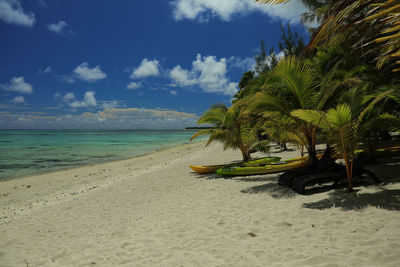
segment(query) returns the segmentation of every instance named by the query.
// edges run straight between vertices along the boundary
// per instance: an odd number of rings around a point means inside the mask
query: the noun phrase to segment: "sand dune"
[[[397,160],[386,161],[384,168],[373,167],[384,183],[378,186],[369,183],[356,185],[357,193],[347,194],[344,189],[332,190],[304,196],[295,194],[291,190],[277,186],[277,175],[242,177],[224,179],[214,175],[201,176],[191,172],[187,165],[227,162],[240,159],[240,151],[223,152],[220,144],[204,148],[203,143],[194,143],[160,151],[132,159],[90,166],[42,175],[0,182],[0,266],[217,266],[400,266],[400,164]],[[298,152],[293,151],[278,154],[285,158],[298,157]]]

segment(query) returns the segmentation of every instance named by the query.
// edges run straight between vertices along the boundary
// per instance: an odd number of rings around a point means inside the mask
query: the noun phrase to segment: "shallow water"
[[[85,165],[128,158],[136,156],[157,150],[189,142],[189,139],[195,131],[187,130],[0,130],[0,179],[6,179],[64,169]]]

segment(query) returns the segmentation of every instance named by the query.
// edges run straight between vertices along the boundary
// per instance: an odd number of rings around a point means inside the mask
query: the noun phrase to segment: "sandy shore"
[[[0,266],[232,266],[400,266],[400,160],[389,160],[373,168],[384,183],[377,186],[370,183],[356,184],[357,193],[348,194],[342,189],[327,191],[320,189],[318,193],[310,195],[297,195],[290,190],[277,186],[277,175],[244,177],[221,179],[215,175],[199,176],[189,170],[188,165],[227,162],[240,159],[240,153],[232,151],[224,152],[219,144],[204,148],[202,143],[194,143],[160,151],[132,159],[84,167],[47,174],[0,182]],[[300,153],[294,151],[276,154],[286,158],[297,157]]]

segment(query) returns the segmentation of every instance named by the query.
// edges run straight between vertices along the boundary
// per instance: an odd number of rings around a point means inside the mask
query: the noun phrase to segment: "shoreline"
[[[289,189],[280,187],[277,183],[277,174],[230,178],[225,179],[215,175],[199,175],[190,171],[189,164],[211,164],[235,161],[242,157],[239,151],[223,151],[220,143],[204,147],[204,141],[165,149],[130,159],[93,165],[47,174],[0,182],[0,265],[11,266],[86,266],[90,265],[113,266],[239,266],[399,266],[400,258],[395,248],[400,242],[400,177],[395,172],[400,169],[400,159],[392,160],[375,173],[385,182],[381,185],[355,184],[356,193],[348,194],[344,188],[310,195],[298,195]],[[298,156],[299,152],[295,150],[271,154],[285,159]]]
[[[138,154],[133,156],[129,156],[124,158],[120,158],[101,161],[100,160],[96,162],[89,163],[84,163],[71,166],[67,166],[55,169],[49,170],[40,171],[35,173],[23,175],[21,175],[9,177],[0,178],[0,183],[4,181],[7,181],[17,179],[21,179],[27,177],[43,175],[61,171],[70,170],[87,166],[95,166],[95,165],[126,160],[132,159],[143,156],[160,151],[171,148],[177,147],[194,143],[205,142],[200,140],[196,140],[194,141],[186,141],[183,143],[179,143],[168,146],[162,147],[155,150],[152,150],[148,152]]]
[[[53,195],[62,192],[62,196],[68,193],[73,194],[72,190],[78,192],[83,183],[85,186],[84,190],[91,190],[99,185],[91,185],[101,183],[108,184],[107,179],[110,176],[106,176],[102,179],[97,175],[93,174],[100,169],[105,171],[108,168],[115,166],[126,165],[130,166],[130,162],[138,161],[141,163],[153,159],[152,155],[157,155],[171,151],[173,152],[179,150],[198,148],[200,146],[204,146],[205,142],[200,140],[195,142],[181,144],[169,147],[162,148],[143,154],[123,159],[113,160],[63,169],[50,171],[31,175],[22,176],[0,180],[0,207],[4,205],[3,201],[10,193],[4,191],[14,191],[11,189],[17,189],[21,188],[30,189],[35,187],[40,188],[40,186],[46,184],[55,185],[60,188],[56,190],[51,190]],[[25,198],[25,202],[34,199],[34,195],[48,196],[48,188],[43,188],[40,193],[36,192],[29,198]],[[71,173],[88,173],[89,170],[89,173],[86,178],[82,178],[79,174],[75,174],[71,177]],[[5,215],[1,216],[1,210],[0,213],[0,224]],[[111,183],[116,182],[116,178],[109,182]],[[47,203],[47,199],[43,201]],[[64,178],[69,176],[69,178]]]

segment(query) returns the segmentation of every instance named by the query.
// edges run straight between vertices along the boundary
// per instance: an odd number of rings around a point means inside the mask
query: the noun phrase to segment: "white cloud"
[[[31,27],[34,25],[35,21],[35,17],[34,13],[30,12],[25,12],[23,9],[19,0],[2,0],[4,1],[0,1],[0,20],[2,20],[7,23],[20,25],[24,26]]]
[[[226,77],[227,71],[227,60],[224,58],[217,60],[215,56],[209,56],[203,57],[199,54],[197,54],[196,60],[192,62],[192,68],[189,72],[189,70],[182,69],[179,65],[172,69],[169,74],[170,78],[178,85],[182,87],[187,86],[191,86],[196,85],[200,87],[204,92],[213,93],[221,93],[227,95],[233,95],[237,90],[236,83],[232,82]]]
[[[75,79],[72,77],[75,75],[59,75],[59,77],[61,81],[66,83],[71,84],[75,82]]]
[[[252,70],[254,69],[256,64],[255,59],[251,57],[246,58],[242,58],[233,56],[227,59],[227,63],[229,64],[229,67],[233,67],[241,69],[245,71]]]
[[[171,90],[170,93],[172,95],[177,96],[178,94],[179,93],[175,90]]]
[[[45,27],[49,28],[47,29],[55,33],[60,34],[64,32],[68,26],[68,25],[65,21],[61,20],[59,22],[55,23],[49,24]]]
[[[153,60],[149,60],[146,58],[144,58],[141,63],[137,68],[133,70],[132,75],[131,73],[130,78],[143,78],[151,76],[157,76],[160,74],[159,69],[159,61],[155,59]]]
[[[49,66],[42,72],[46,73],[50,73],[52,71],[52,67],[50,66]]]
[[[92,107],[97,105],[97,102],[94,95],[95,95],[95,92],[91,91],[90,91],[85,92],[85,93],[83,101],[80,101],[76,100],[75,95],[72,93],[66,93],[63,97],[63,101],[69,106],[73,108],[89,107],[93,106]]]
[[[120,105],[119,101],[102,101],[101,106],[104,109],[116,108],[117,107]]]
[[[266,14],[275,19],[284,19],[293,22],[299,22],[301,14],[307,11],[307,10],[301,2],[301,0],[292,0],[286,4],[274,5],[262,5],[258,4],[253,0],[176,0],[171,2],[173,9],[173,14],[175,19],[178,20],[186,19],[204,21],[208,20],[208,17],[218,17],[225,21],[229,21],[234,15],[245,15],[257,11]]]
[[[29,129],[33,128],[38,129],[46,129],[50,128],[55,129],[120,129],[184,129],[184,127],[195,125],[199,117],[196,114],[162,109],[130,108],[107,108],[94,112],[87,112],[77,115],[63,115],[33,114],[22,114],[7,112],[0,112],[0,128],[5,129],[9,128],[18,129]]]
[[[16,104],[25,103],[25,100],[23,96],[16,96],[18,97],[14,97],[11,101],[11,102]]]
[[[10,84],[0,84],[0,88],[6,91],[19,92],[17,93],[31,94],[33,91],[33,86],[30,84],[25,82],[23,77],[13,77],[10,82]]]
[[[141,84],[137,82],[130,82],[127,86],[126,88],[129,90],[133,90],[138,88],[141,87]]]
[[[196,81],[194,77],[190,77],[194,75],[187,70],[183,69],[182,68],[180,65],[175,66],[170,72],[170,78],[182,86],[190,86],[196,84],[197,81]]]
[[[75,100],[75,95],[72,93],[66,93],[63,98],[63,101],[67,103],[72,101]]]
[[[92,82],[103,79],[107,77],[106,73],[102,72],[102,71],[99,65],[96,66],[92,68],[90,68],[87,62],[83,62],[83,63],[76,67],[73,72],[75,77],[81,80],[89,82]]]

